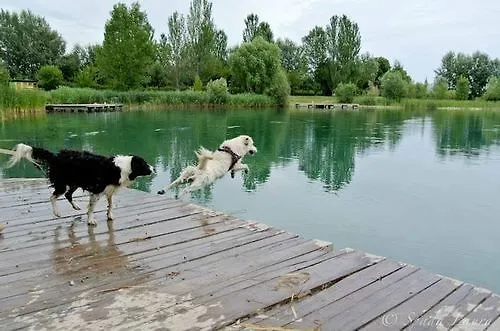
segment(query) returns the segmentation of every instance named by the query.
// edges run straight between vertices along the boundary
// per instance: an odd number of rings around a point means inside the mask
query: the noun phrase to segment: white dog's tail
[[[213,153],[203,147],[200,147],[198,151],[196,152],[195,153],[199,160],[198,169],[202,170],[205,169],[206,164],[208,160],[212,160],[213,158]]]
[[[0,149],[0,153],[10,155],[12,156],[6,165],[7,168],[9,168],[20,162],[22,158],[24,158],[31,162],[39,167],[41,166],[33,159],[33,149],[31,146],[20,143],[21,144],[17,144],[13,150]]]

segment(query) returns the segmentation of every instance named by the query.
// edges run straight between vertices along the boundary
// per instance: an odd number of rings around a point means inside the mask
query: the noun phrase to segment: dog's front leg
[[[112,209],[112,199],[113,195],[112,194],[108,194],[106,195],[108,204],[107,216],[107,220],[109,221],[111,221],[113,220]]]
[[[245,173],[246,175],[249,172],[249,168],[247,164],[240,163],[236,163],[231,172],[231,176],[234,177],[234,173],[237,171],[242,171],[242,169]]]
[[[93,215],[94,213],[95,206],[101,197],[101,194],[97,194],[91,193],[90,195],[88,209],[87,215],[88,217],[88,224],[91,225],[96,225],[97,223],[95,220]]]

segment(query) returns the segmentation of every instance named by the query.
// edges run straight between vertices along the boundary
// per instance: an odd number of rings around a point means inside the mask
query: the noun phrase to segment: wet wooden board
[[[274,328],[315,328],[319,330],[401,330],[434,330],[422,322],[439,318],[447,328],[454,330],[494,330],[499,328],[500,302],[498,295],[479,288],[427,272],[416,267],[350,249],[334,250],[329,243],[301,238],[293,234],[258,223],[241,220],[185,202],[131,189],[122,189],[114,198],[113,207],[115,221],[106,222],[106,202],[103,198],[96,207],[97,227],[89,227],[86,223],[86,208],[88,196],[79,190],[73,196],[82,209],[75,212],[63,197],[57,203],[64,217],[54,218],[48,198],[51,192],[46,180],[34,179],[0,180],[0,224],[5,226],[0,237],[0,324],[3,330],[32,329],[69,330],[78,326],[87,329],[154,329],[168,328],[174,330],[258,330]],[[390,319],[398,316],[398,323]]]

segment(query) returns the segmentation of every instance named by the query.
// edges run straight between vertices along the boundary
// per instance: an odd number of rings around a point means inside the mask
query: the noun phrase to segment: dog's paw
[[[160,195],[161,195],[165,194],[165,190],[161,190],[156,193]]]
[[[95,226],[97,225],[97,223],[95,219],[91,218],[89,218],[88,221],[88,225]]]
[[[72,206],[74,210],[81,210],[81,209],[77,204],[73,204]]]
[[[244,172],[246,174],[250,173],[249,172],[249,169],[245,169]]]
[[[60,216],[61,218],[61,215],[58,211],[54,211],[54,216],[59,218]]]
[[[113,221],[114,219],[113,215],[112,214],[108,214],[107,217],[107,221]]]

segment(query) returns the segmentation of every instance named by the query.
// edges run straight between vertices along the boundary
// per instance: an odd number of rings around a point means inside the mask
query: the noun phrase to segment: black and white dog
[[[89,225],[97,225],[93,215],[95,206],[104,193],[107,198],[108,205],[107,216],[108,220],[112,220],[112,196],[121,187],[125,187],[138,177],[151,175],[155,169],[139,156],[130,156],[119,155],[108,157],[99,155],[85,151],[68,150],[64,149],[55,154],[45,149],[34,147],[20,143],[12,151],[0,149],[1,153],[13,155],[6,166],[11,167],[19,162],[24,158],[35,164],[40,169],[45,172],[54,189],[53,193],[50,199],[55,217],[61,217],[55,202],[57,198],[64,195],[76,211],[81,208],[72,201],[72,195],[79,188],[90,193],[87,215]]]

